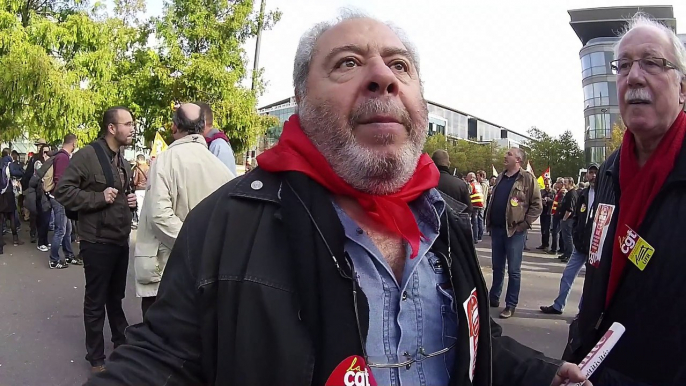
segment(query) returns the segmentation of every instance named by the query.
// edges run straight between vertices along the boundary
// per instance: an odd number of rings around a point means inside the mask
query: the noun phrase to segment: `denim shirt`
[[[438,236],[440,228],[440,216],[445,212],[445,203],[439,193],[432,189],[410,204],[420,230],[424,236],[421,240],[417,257],[410,259],[411,248],[406,244],[406,261],[401,284],[397,282],[388,263],[368,236],[341,208],[334,204],[346,234],[345,250],[350,256],[355,267],[359,284],[369,302],[369,328],[366,344],[366,348],[370,363],[383,364],[403,362],[410,358],[421,359],[420,350],[428,355],[456,343],[457,317],[448,273],[438,257],[429,251]],[[412,364],[409,369],[405,367],[389,369],[370,368],[379,386],[425,385],[434,386],[448,385],[455,358],[456,348],[447,353]]]

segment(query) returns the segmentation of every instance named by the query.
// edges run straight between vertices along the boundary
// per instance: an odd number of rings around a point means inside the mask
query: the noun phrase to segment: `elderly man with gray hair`
[[[147,310],[156,298],[158,288],[168,259],[183,224],[190,211],[204,199],[220,187],[235,177],[231,171],[216,157],[208,151],[208,146],[202,134],[205,128],[205,117],[200,106],[188,103],[180,106],[173,115],[172,133],[175,140],[166,151],[159,154],[149,172],[146,197],[141,210],[135,253],[136,295],[142,298],[142,314],[146,314]]]
[[[428,106],[423,96],[416,50],[398,29],[362,15],[349,15],[333,23],[320,23],[302,37],[295,56],[294,81],[298,112],[287,120],[278,144],[258,157],[259,167],[219,189],[189,214],[175,242],[156,301],[147,312],[144,324],[128,329],[127,344],[117,349],[105,372],[90,380],[88,385],[248,385],[252,386],[367,385],[496,385],[547,386],[585,380],[577,365],[551,360],[505,336],[489,316],[487,291],[471,241],[467,206],[436,190],[440,174],[429,157],[421,152],[428,132]]]
[[[627,128],[621,146],[601,166],[596,179],[595,215],[584,289],[584,298],[578,317],[570,327],[570,339],[564,358],[580,362],[615,322],[624,325],[626,332],[594,375],[594,382],[601,385],[644,385],[677,386],[686,385],[686,287],[683,283],[686,261],[683,242],[686,228],[686,115],[683,110],[686,99],[686,49],[671,29],[639,13],[629,23],[615,48],[615,60],[610,64],[617,77],[617,89],[620,113]]]

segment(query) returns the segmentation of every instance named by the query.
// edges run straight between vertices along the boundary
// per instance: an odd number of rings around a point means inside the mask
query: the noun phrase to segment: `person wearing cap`
[[[562,314],[566,304],[575,279],[588,259],[592,225],[594,212],[593,207],[595,195],[595,181],[598,170],[598,165],[593,163],[588,166],[585,177],[589,184],[589,187],[583,189],[579,195],[574,209],[572,233],[573,239],[573,251],[562,275],[559,292],[557,297],[552,305],[548,306],[541,306],[540,309],[544,314]]]

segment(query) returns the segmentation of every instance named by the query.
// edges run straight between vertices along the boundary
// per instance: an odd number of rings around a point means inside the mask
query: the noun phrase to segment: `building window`
[[[608,82],[598,82],[589,84],[583,87],[585,108],[608,105],[610,104]]]
[[[590,76],[597,75],[603,75],[609,73],[607,68],[608,62],[605,55],[605,52],[595,52],[583,56],[581,59],[582,63],[582,78],[586,78]]]
[[[595,163],[600,164],[604,162],[606,158],[606,146],[592,146],[590,147],[586,147],[586,153],[587,163]]]
[[[586,117],[586,139],[596,139],[611,138],[612,127],[612,123],[610,113],[604,114],[597,114],[591,115]]]

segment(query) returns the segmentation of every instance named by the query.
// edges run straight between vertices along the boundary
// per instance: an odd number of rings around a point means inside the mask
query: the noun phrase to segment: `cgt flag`
[[[545,189],[544,179],[550,179],[550,167],[548,167],[548,169],[537,179],[540,189]]]
[[[492,176],[497,177],[498,177],[499,174],[493,164],[492,165]]]
[[[532,174],[535,175],[535,173],[529,161],[527,161],[527,165],[526,170]]]
[[[167,149],[168,146],[162,137],[159,132],[157,132],[154,140],[151,152],[151,157],[155,158],[156,157],[162,152]]]

